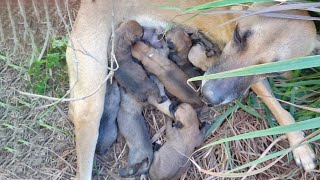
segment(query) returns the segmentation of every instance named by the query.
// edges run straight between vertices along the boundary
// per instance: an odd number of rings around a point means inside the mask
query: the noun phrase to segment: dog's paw
[[[315,169],[317,165],[316,157],[314,152],[308,144],[306,144],[304,145],[294,149],[293,152],[293,154],[296,164],[303,167],[305,171],[310,171]]]

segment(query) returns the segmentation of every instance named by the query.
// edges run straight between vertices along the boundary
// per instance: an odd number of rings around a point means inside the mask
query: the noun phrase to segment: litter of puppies
[[[204,139],[204,129],[200,130],[200,123],[194,108],[203,106],[203,104],[198,92],[194,91],[200,85],[191,84],[191,88],[187,83],[187,79],[191,77],[198,76],[203,74],[203,66],[195,67],[194,65],[200,64],[206,67],[211,66],[214,62],[201,62],[195,63],[189,61],[188,57],[195,57],[201,54],[202,61],[206,61],[211,58],[206,54],[211,54],[210,47],[206,41],[201,42],[202,36],[197,36],[194,34],[189,34],[181,27],[174,27],[163,35],[160,29],[140,26],[138,22],[131,20],[121,24],[115,32],[115,53],[119,66],[118,70],[115,73],[113,84],[107,84],[107,92],[105,98],[105,106],[103,116],[100,123],[98,142],[96,148],[97,154],[102,154],[106,153],[116,139],[118,133],[123,136],[129,148],[128,162],[126,167],[120,168],[119,175],[122,177],[137,177],[143,174],[149,174],[150,179],[177,179],[186,171],[190,163],[187,158],[192,154],[196,147],[200,146]],[[168,139],[159,150],[154,152],[144,118],[142,114],[142,109],[148,105],[152,105],[169,117],[166,126],[166,135]]]

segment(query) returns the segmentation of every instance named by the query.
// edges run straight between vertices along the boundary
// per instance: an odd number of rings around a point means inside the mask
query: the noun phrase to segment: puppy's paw
[[[317,164],[316,157],[314,152],[308,144],[306,144],[304,145],[294,149],[293,152],[294,158],[296,162],[296,164],[301,166],[303,167],[305,171],[310,171],[316,168]]]

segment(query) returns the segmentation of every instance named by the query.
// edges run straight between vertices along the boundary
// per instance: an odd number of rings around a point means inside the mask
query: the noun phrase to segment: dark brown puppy
[[[182,27],[176,27],[174,28],[169,30],[166,34],[166,41],[170,50],[169,57],[169,59],[173,61],[191,78],[192,77],[199,76],[202,74],[194,68],[191,63],[188,59],[188,54],[192,45],[192,42],[189,36],[184,30]]]
[[[124,137],[127,144],[129,148],[128,162],[128,166],[126,168],[120,169],[119,174],[121,177],[138,176],[147,172],[150,166],[153,159],[153,151],[152,146],[148,132],[142,112],[143,108],[141,103],[133,96],[121,88],[120,90],[121,94],[121,102],[117,120],[120,134]]]
[[[169,93],[170,93],[176,97],[181,101],[194,105],[201,105],[202,103],[197,93],[187,84],[188,76],[174,63],[167,58],[167,52],[162,49],[155,49],[149,46],[142,42],[137,42],[132,49],[132,55],[140,61],[143,65],[146,70],[156,75]],[[196,87],[192,84],[194,88]]]
[[[120,106],[120,91],[117,82],[114,81],[112,84],[108,83],[107,86],[105,98],[104,109],[100,123],[99,130],[99,134],[96,147],[96,153],[101,155],[106,153],[107,151],[116,140],[118,134],[118,130],[116,120],[117,116]]]
[[[160,94],[159,96],[159,91],[155,83],[149,79],[146,73],[143,68],[139,64],[134,62],[131,53],[131,48],[133,43],[142,38],[143,34],[143,28],[135,21],[132,20],[122,23],[115,33],[115,55],[119,65],[119,69],[115,73],[115,77],[118,83],[123,87],[130,93],[134,95],[139,101],[146,102],[149,96],[156,97],[161,102]]]
[[[190,161],[188,161],[188,157],[193,153],[194,149],[202,144],[204,137],[204,131],[199,131],[199,121],[195,110],[188,104],[184,103],[179,105],[176,110],[173,114],[176,121],[181,123],[181,128],[172,127],[172,121],[167,121],[166,130],[167,140],[164,144],[159,150],[154,153],[154,159],[150,167],[149,173],[151,180],[162,180],[177,179],[186,171],[190,164]]]

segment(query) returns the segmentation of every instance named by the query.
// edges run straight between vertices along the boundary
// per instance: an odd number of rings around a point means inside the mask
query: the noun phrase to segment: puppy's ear
[[[173,117],[175,117],[175,113],[178,107],[181,103],[177,101],[175,101],[171,103],[169,107],[169,110]]]

